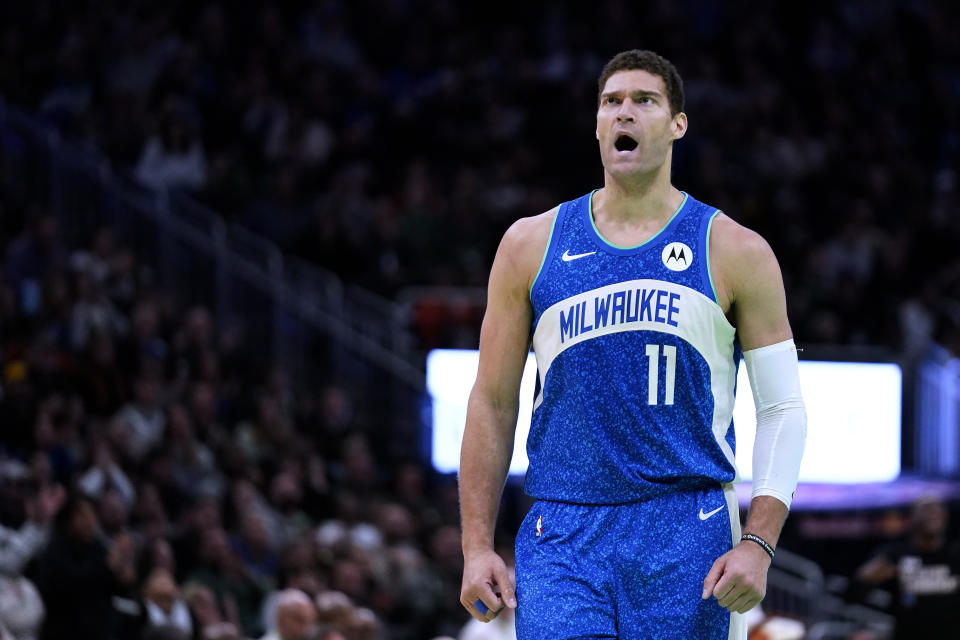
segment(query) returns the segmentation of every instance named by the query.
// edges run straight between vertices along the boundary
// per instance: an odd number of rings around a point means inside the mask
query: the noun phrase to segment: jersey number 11
[[[659,394],[659,366],[660,344],[647,344],[646,353],[649,361],[648,400],[648,405],[657,405]],[[664,405],[674,405],[674,399],[676,358],[676,347],[672,345],[663,345],[663,355],[666,361],[665,400]]]

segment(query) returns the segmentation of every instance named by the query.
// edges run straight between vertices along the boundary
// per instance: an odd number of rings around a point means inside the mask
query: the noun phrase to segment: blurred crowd
[[[960,38],[960,5],[946,0],[847,0],[799,3],[604,0],[592,3],[425,0],[299,0],[288,2],[38,0],[0,5],[0,97],[36,114],[66,137],[104,153],[113,168],[149,186],[184,190],[231,221],[272,239],[279,247],[379,293],[400,297],[409,285],[483,287],[498,240],[509,224],[601,185],[602,174],[594,138],[597,72],[622,48],[652,48],[672,59],[685,79],[690,132],[674,149],[674,182],[765,235],[783,267],[794,334],[802,344],[879,345],[916,356],[932,339],[960,357]],[[53,216],[0,196],[0,638],[372,639],[482,638],[458,603],[461,564],[455,480],[436,476],[419,460],[396,460],[384,449],[391,423],[377,390],[341,380],[294,381],[283,365],[218,328],[207,306],[183,308],[111,228],[94,230],[84,247],[65,243]],[[451,306],[442,299],[419,317],[424,346],[475,346],[482,297]]]
[[[186,189],[226,217],[270,238],[285,251],[305,257],[370,288],[392,296],[408,285],[484,285],[496,244],[509,223],[600,186],[602,176],[594,138],[595,79],[604,62],[621,48],[653,48],[674,61],[685,80],[691,131],[675,150],[675,183],[766,236],[782,261],[795,333],[804,344],[873,344],[911,352],[934,339],[960,354],[960,265],[957,261],[960,147],[960,7],[950,0],[848,0],[807,3],[603,0],[597,3],[308,0],[284,3],[85,0],[67,5],[43,0],[0,8],[0,94],[38,112],[66,135],[105,152],[116,170],[131,172],[147,184]],[[478,313],[434,308],[423,321],[477,324]],[[450,330],[429,339],[475,341],[475,333]]]
[[[458,602],[461,559],[455,479],[436,476],[418,460],[386,459],[381,448],[387,421],[377,389],[353,389],[347,381],[323,380],[308,388],[293,382],[280,363],[271,365],[267,355],[223,339],[206,308],[175,309],[167,293],[152,285],[152,273],[106,228],[95,231],[91,246],[67,246],[53,218],[6,208],[0,196],[0,638],[7,640],[78,638],[121,640],[146,638],[328,640],[422,639],[459,633],[469,618]]]

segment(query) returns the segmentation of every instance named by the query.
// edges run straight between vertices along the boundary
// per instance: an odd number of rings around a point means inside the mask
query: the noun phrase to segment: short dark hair
[[[683,82],[678,72],[672,63],[653,51],[634,49],[621,52],[617,54],[606,63],[598,79],[598,101],[608,79],[616,72],[627,70],[644,70],[663,79],[672,116],[682,112],[684,108],[684,95]]]

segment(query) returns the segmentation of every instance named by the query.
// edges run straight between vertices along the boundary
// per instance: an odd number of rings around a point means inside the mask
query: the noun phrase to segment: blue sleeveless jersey
[[[524,490],[534,498],[588,504],[615,504],[643,500],[682,489],[732,482],[736,475],[732,418],[739,348],[735,345],[735,331],[718,305],[709,270],[708,240],[710,227],[718,211],[685,194],[681,205],[660,233],[639,246],[629,248],[612,245],[600,235],[592,218],[592,193],[559,206],[542,264],[530,292],[534,313],[532,331],[538,371],[536,394],[527,447],[529,463]]]

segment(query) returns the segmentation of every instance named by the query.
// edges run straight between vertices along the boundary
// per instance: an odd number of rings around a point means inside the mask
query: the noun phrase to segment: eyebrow
[[[628,94],[632,96],[652,96],[662,98],[663,94],[655,90],[650,90],[642,89],[640,90],[625,91],[627,90],[605,92],[601,94],[600,98],[602,99],[606,97],[623,95],[624,94]]]

